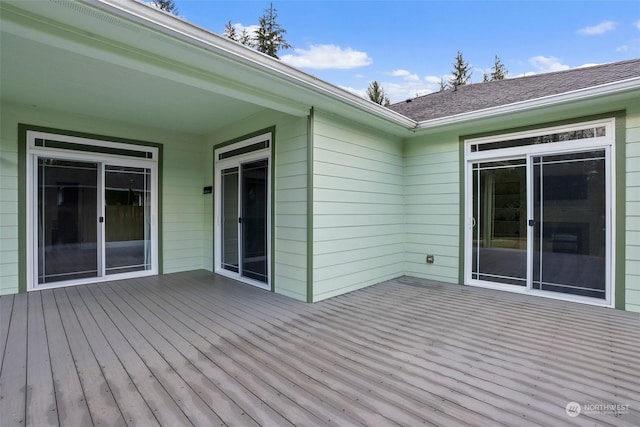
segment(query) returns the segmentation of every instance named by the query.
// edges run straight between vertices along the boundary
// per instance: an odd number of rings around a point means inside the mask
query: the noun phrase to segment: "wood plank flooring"
[[[306,304],[201,271],[191,272],[0,297],[0,426],[143,426],[224,425],[235,426],[478,425],[485,426],[584,425],[640,426],[640,314],[404,277],[314,304]],[[570,418],[564,409],[569,402],[581,403],[582,414]],[[617,415],[607,407],[593,405],[618,405]]]

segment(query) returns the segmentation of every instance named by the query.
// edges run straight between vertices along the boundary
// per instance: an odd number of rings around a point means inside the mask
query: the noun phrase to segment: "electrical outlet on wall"
[[[431,264],[435,263],[434,262],[434,255],[427,255],[426,258],[426,263]]]

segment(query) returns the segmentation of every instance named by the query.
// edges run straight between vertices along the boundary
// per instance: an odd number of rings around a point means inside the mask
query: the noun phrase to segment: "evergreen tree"
[[[464,60],[463,56],[461,51],[458,51],[456,57],[455,61],[453,64],[452,77],[449,82],[451,86],[455,87],[459,86],[464,85],[470,81],[472,72],[470,64]]]
[[[242,32],[239,37],[237,41],[238,41],[242,44],[251,47],[255,47],[255,43],[253,38],[246,28],[243,28]]]
[[[501,80],[505,79],[508,72],[504,64],[501,63],[500,58],[496,55],[495,54],[494,64],[493,68],[492,66],[491,80]]]
[[[366,91],[368,98],[372,101],[376,103],[385,106],[389,106],[390,102],[389,98],[385,94],[384,90],[378,82],[374,80],[369,85]]]
[[[448,85],[444,78],[445,77],[441,77],[439,84],[439,91],[443,91],[447,89],[448,87]]]
[[[277,11],[271,2],[269,8],[264,10],[263,14],[259,19],[259,27],[255,36],[255,48],[259,51],[275,58],[278,58],[278,51],[293,47],[285,40],[284,35],[287,32],[277,23]]]
[[[178,15],[178,10],[174,2],[174,0],[152,0],[152,4],[163,11],[171,13],[175,15]]]
[[[239,36],[238,36],[236,28],[232,25],[231,21],[228,21],[225,25],[225,27],[223,35],[228,38],[234,41],[239,41]]]
[[[225,29],[223,35],[228,38],[232,40],[240,43],[247,46],[251,47],[255,47],[255,42],[245,27],[239,35],[235,26],[231,24],[231,21],[227,21],[229,22],[225,25]]]

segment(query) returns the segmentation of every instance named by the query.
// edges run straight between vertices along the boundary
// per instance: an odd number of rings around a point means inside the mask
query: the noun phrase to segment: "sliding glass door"
[[[105,165],[104,211],[105,271],[107,275],[147,270],[151,268],[151,168]]]
[[[268,184],[268,160],[260,160],[255,162],[247,163],[242,165],[242,184],[239,190],[241,199],[241,215],[240,219],[242,240],[241,251],[242,268],[241,275],[267,284],[267,265],[268,257],[267,238],[268,216],[267,212]]]
[[[268,282],[267,268],[268,260],[267,232],[268,228],[268,160],[262,159],[221,170],[220,176],[221,184],[221,268],[237,274],[242,277],[258,281],[264,283]]]
[[[36,185],[37,203],[37,285],[44,285],[54,283],[74,282],[111,275],[152,270],[151,190],[152,173],[150,168],[113,165],[102,162],[89,162],[38,156]]]
[[[34,131],[27,131],[27,209],[29,216],[27,223],[27,289],[32,290],[157,274],[157,225],[154,220],[157,209],[157,172],[158,148]]]
[[[98,210],[99,164],[94,162],[86,162],[48,158],[37,158],[37,284],[67,281],[86,278],[94,278],[99,275]]]
[[[263,288],[269,288],[270,260],[270,150],[271,134],[266,134],[215,150],[216,189],[215,202],[216,221],[215,226],[215,245],[214,256],[215,272]]]
[[[472,278],[476,280],[482,280],[519,286],[527,286],[527,220],[526,163],[524,159],[497,162],[473,163],[473,211],[476,224],[473,230]]]
[[[532,289],[591,297],[601,299],[605,298],[607,248],[606,155],[604,149],[586,152],[556,155],[534,156],[532,160],[533,170],[533,268]]]
[[[601,125],[587,125],[577,130],[551,132],[537,136],[515,134],[504,140],[472,140],[467,142],[467,216],[465,280],[469,284],[610,305],[612,298],[613,227],[612,154],[612,126],[606,122]]]

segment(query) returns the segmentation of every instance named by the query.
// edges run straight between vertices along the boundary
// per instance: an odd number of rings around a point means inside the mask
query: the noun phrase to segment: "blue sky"
[[[509,72],[509,77],[553,71],[640,57],[640,0],[610,0],[466,1],[398,0],[380,1],[352,0],[276,0],[272,3],[278,12],[278,21],[287,32],[286,39],[294,48],[280,53],[281,60],[332,83],[362,95],[371,81],[376,80],[381,83],[393,103],[438,90],[438,83],[442,77],[448,79],[458,49],[473,67],[472,82],[481,82],[484,71],[489,71],[497,54]],[[269,1],[237,0],[174,0],[182,18],[216,33],[222,33],[228,20],[239,27],[250,27],[257,24],[258,18],[269,5]]]

